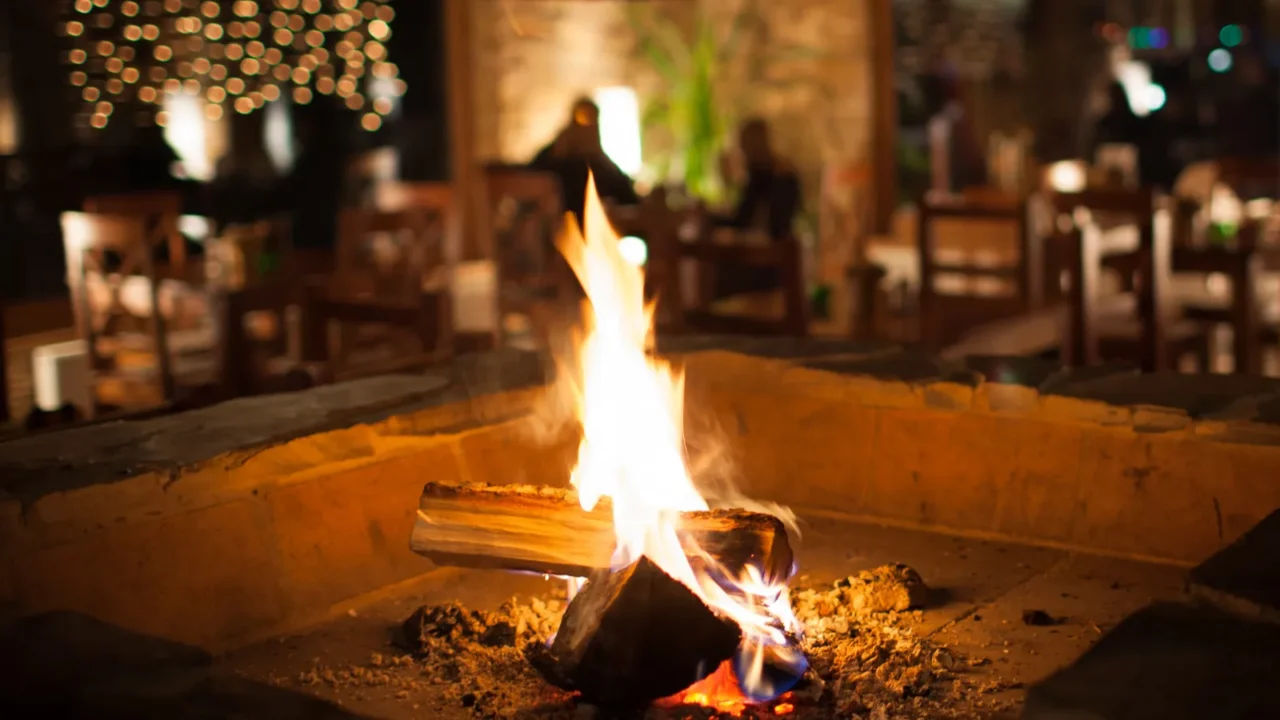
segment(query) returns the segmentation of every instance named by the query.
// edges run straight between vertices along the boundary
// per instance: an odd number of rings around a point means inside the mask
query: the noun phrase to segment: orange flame
[[[590,178],[586,195],[584,233],[570,220],[559,240],[559,249],[582,284],[588,300],[576,359],[566,373],[574,382],[576,412],[584,430],[572,479],[583,508],[590,511],[603,496],[611,499],[616,540],[614,567],[623,567],[645,556],[696,594],[713,610],[736,621],[745,637],[736,676],[729,667],[738,701],[746,699],[739,688],[762,687],[765,647],[775,655],[791,652],[800,657],[790,638],[799,630],[788,599],[785,579],[766,580],[761,569],[750,566],[732,574],[700,550],[681,543],[677,535],[683,511],[708,510],[708,502],[695,486],[686,463],[683,432],[683,377],[666,362],[647,353],[653,337],[653,307],[645,302],[643,269],[628,262],[619,250],[619,241]]]

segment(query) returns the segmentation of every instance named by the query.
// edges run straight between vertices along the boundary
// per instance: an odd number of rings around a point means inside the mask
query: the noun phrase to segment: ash
[[[884,720],[977,718],[1010,710],[1008,702],[995,700],[992,693],[1011,687],[971,671],[983,662],[965,660],[956,653],[914,634],[930,592],[914,569],[895,564],[844,578],[829,586],[792,589],[793,608],[805,631],[802,644],[811,667],[794,689],[768,704],[748,708],[735,716],[696,706],[650,708],[642,720],[718,720],[722,718],[768,718]],[[456,603],[420,607],[403,625],[405,655],[386,657],[375,653],[366,667],[312,670],[298,678],[305,685],[392,687],[405,702],[411,702],[424,685],[436,685],[447,701],[470,710],[475,717],[496,720],[605,720],[610,716],[575,702],[573,695],[551,687],[534,671],[527,658],[553,636],[566,603],[560,598],[535,598],[525,601],[509,600],[495,612],[472,611]],[[415,667],[415,680],[401,670]]]

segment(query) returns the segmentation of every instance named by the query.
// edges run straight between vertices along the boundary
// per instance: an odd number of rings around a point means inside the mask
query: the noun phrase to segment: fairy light
[[[164,109],[166,94],[183,93],[201,103],[200,115],[214,122],[230,112],[248,114],[284,97],[302,105],[313,101],[316,94],[334,96],[358,116],[360,127],[372,132],[380,128],[407,87],[386,52],[396,11],[383,0],[185,0],[66,0],[60,31],[66,44],[67,83],[82,101],[79,125],[102,129],[123,110],[125,122],[145,115],[162,127],[172,119]]]

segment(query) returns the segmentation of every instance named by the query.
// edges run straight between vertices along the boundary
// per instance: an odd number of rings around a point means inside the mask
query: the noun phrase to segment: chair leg
[[[1209,374],[1214,372],[1213,362],[1215,355],[1214,330],[1217,328],[1209,327],[1202,337],[1201,342],[1197,344],[1196,351],[1196,360],[1198,373]]]

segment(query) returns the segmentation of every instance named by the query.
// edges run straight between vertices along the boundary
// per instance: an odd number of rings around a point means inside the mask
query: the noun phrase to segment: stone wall
[[[555,135],[573,98],[605,86],[629,86],[635,89],[642,105],[667,90],[638,47],[637,17],[648,13],[673,20],[688,31],[700,10],[724,35],[744,5],[743,0],[650,0],[640,3],[623,0],[540,0],[533,2],[474,0],[474,72],[477,124],[477,152],[482,159],[526,160]],[[824,163],[856,162],[868,157],[871,127],[870,47],[867,32],[868,3],[833,0],[758,1],[759,12],[750,15],[752,29],[717,90],[732,114],[743,117],[757,113],[773,123],[778,146],[801,167],[813,195]],[[653,162],[666,145],[661,128],[645,129],[645,164]],[[808,58],[787,57],[781,48],[806,47]],[[747,70],[763,63],[763,71]]]

